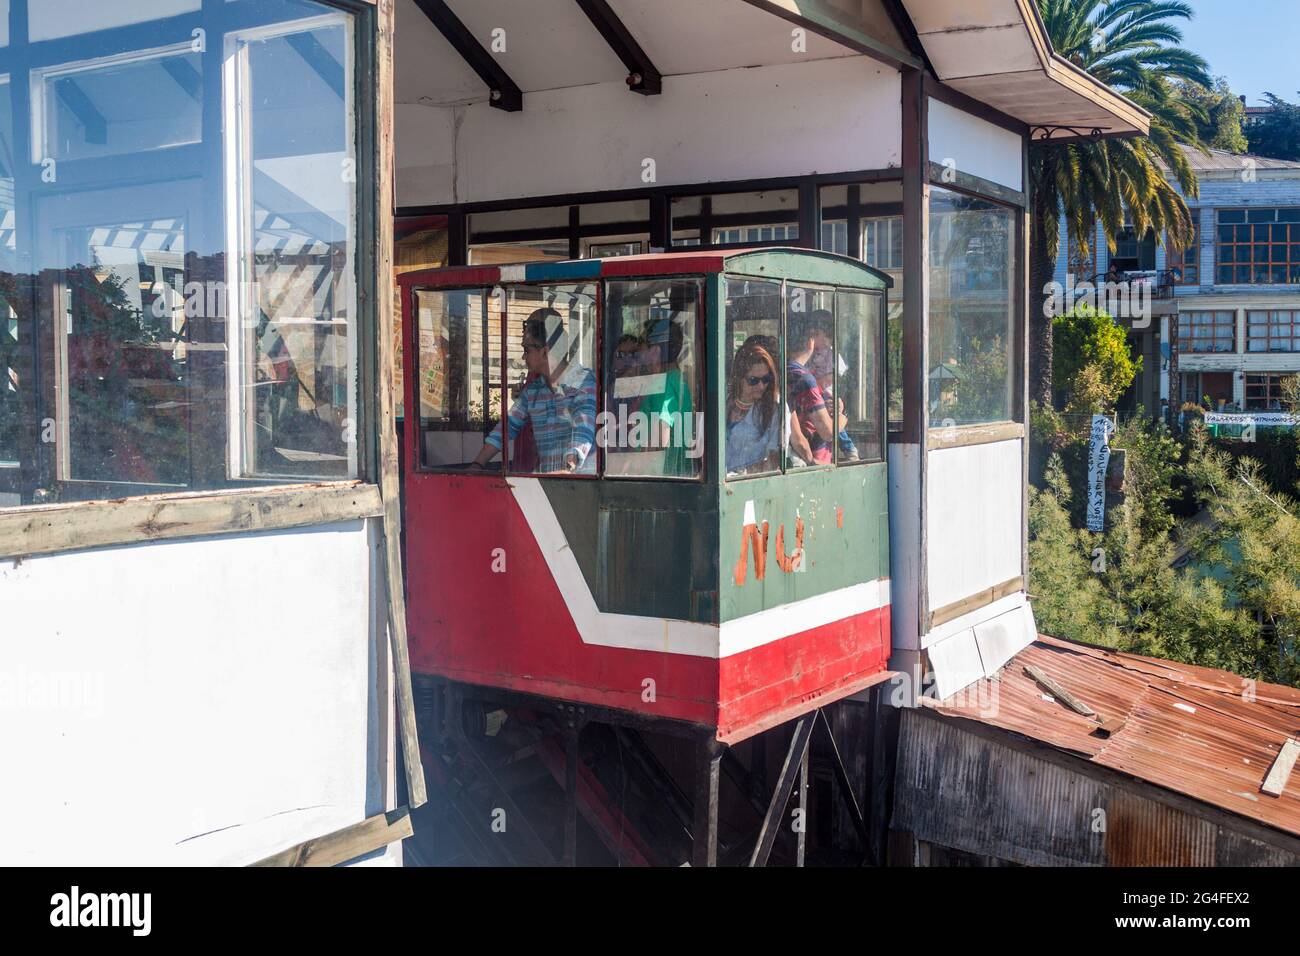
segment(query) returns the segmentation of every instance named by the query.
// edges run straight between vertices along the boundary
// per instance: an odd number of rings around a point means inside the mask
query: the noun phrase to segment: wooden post
[[[717,867],[717,839],[719,778],[719,768],[723,749],[712,736],[701,738],[698,744],[694,788],[694,818],[692,867]]]
[[[387,593],[388,631],[392,646],[402,750],[406,772],[409,806],[416,809],[428,800],[419,748],[408,647],[400,542],[400,487],[393,391],[395,379],[393,345],[393,247],[394,239],[393,58],[394,0],[376,0],[377,25],[375,58],[376,76],[376,207],[375,299],[373,303],[377,344],[377,411],[379,484],[383,507],[385,589]]]

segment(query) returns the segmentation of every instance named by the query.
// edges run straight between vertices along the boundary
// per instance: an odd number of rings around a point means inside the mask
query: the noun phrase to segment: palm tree
[[[1034,300],[1052,280],[1059,239],[1059,220],[1063,213],[1070,233],[1085,251],[1099,221],[1112,252],[1127,217],[1140,237],[1153,229],[1158,237],[1167,233],[1175,245],[1183,247],[1191,240],[1193,225],[1185,201],[1167,178],[1171,174],[1187,197],[1198,196],[1197,178],[1178,144],[1202,148],[1196,123],[1204,108],[1180,97],[1172,81],[1184,80],[1213,88],[1206,61],[1179,46],[1183,36],[1173,21],[1192,19],[1192,6],[1183,0],[1037,0],[1054,50],[1152,113],[1150,136],[1065,143],[1035,141],[1030,148],[1031,212],[1030,279]],[[1052,322],[1040,307],[1031,309],[1030,397],[1049,406],[1052,400]]]

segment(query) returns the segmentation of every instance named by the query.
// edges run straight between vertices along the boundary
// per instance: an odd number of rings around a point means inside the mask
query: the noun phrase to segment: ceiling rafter
[[[509,112],[523,110],[523,92],[494,57],[489,53],[455,14],[444,0],[413,0],[418,7],[464,60],[489,88],[489,102],[491,106]]]
[[[609,46],[628,70],[627,84],[632,92],[644,95],[659,95],[662,91],[662,75],[640,45],[610,6],[607,0],[576,0],[578,5],[588,17]]]

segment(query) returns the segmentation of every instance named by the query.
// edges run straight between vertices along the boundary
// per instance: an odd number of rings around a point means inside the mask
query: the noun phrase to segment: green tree
[[[1212,448],[1202,427],[1193,429],[1185,447],[1175,441],[1161,423],[1137,422],[1122,424],[1111,443],[1127,451],[1125,501],[1110,512],[1104,533],[1081,531],[1082,511],[1078,502],[1085,480],[1077,447],[1066,447],[1048,463],[1042,488],[1031,488],[1029,557],[1036,618],[1041,631],[1058,636],[1199,665],[1223,668],[1244,676],[1300,687],[1300,504],[1265,487],[1257,463],[1247,459],[1233,465],[1228,456]],[[1202,510],[1197,519],[1176,529],[1172,511],[1183,493],[1187,482]],[[1177,541],[1183,542],[1183,558],[1175,562]]]
[[[1053,372],[1055,387],[1083,398],[1073,410],[1090,413],[1110,412],[1142,368],[1142,357],[1131,358],[1127,332],[1106,312],[1082,303],[1068,313],[1053,320],[1054,335]]]
[[[1084,244],[1100,222],[1111,249],[1128,219],[1140,235],[1170,233],[1179,244],[1190,241],[1193,226],[1185,201],[1168,179],[1170,172],[1186,197],[1198,196],[1198,181],[1179,144],[1202,146],[1197,122],[1206,120],[1203,107],[1178,95],[1177,80],[1213,87],[1204,59],[1178,46],[1183,38],[1174,21],[1193,17],[1191,6],[1181,0],[1038,0],[1054,50],[1152,113],[1149,137],[1069,142],[1034,141],[1030,150],[1031,218],[1030,278],[1036,295],[1051,283],[1059,240],[1059,219],[1063,214],[1071,234]],[[1030,395],[1045,405],[1052,401],[1053,326],[1043,310],[1031,309],[1030,342]]]
[[[1300,161],[1300,104],[1292,104],[1271,93],[1266,93],[1265,98],[1272,111],[1262,115],[1246,128],[1250,151],[1257,155],[1283,160]]]
[[[1245,121],[1245,107],[1241,99],[1233,93],[1225,77],[1216,77],[1214,86],[1209,88],[1188,81],[1175,84],[1178,95],[1186,101],[1197,104],[1204,112],[1204,117],[1197,116],[1198,135],[1206,146],[1239,154],[1245,153],[1250,146],[1243,128]]]

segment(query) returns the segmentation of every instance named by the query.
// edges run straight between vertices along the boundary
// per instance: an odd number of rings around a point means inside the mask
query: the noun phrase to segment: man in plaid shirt
[[[595,474],[596,458],[594,454],[597,386],[595,375],[590,369],[570,360],[570,341],[559,313],[549,307],[533,311],[524,322],[522,346],[529,379],[510,408],[506,421],[510,440],[516,439],[526,424],[531,424],[537,451],[537,473]],[[502,431],[499,425],[488,437],[471,467],[481,468],[502,450]]]

